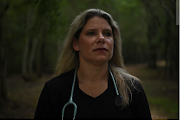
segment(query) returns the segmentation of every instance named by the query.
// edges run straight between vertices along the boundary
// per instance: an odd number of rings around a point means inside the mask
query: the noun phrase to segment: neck
[[[109,76],[108,69],[108,63],[105,64],[100,66],[88,65],[86,65],[80,64],[78,69],[77,74],[79,82],[79,83],[88,82],[96,82],[101,81],[108,80],[108,74]]]

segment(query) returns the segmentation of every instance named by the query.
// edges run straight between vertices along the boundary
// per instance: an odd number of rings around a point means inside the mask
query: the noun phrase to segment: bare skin
[[[104,19],[104,18],[96,16],[90,19],[89,19],[85,26],[84,26],[82,31],[78,40],[74,38],[73,46],[74,50],[79,51],[79,56],[80,64],[77,73],[77,75],[79,83],[79,87],[83,92],[92,97],[95,98],[102,94],[108,87],[108,78],[109,74],[108,69],[108,61],[112,58],[113,52],[113,48],[114,42],[113,38],[112,29],[108,22]]]

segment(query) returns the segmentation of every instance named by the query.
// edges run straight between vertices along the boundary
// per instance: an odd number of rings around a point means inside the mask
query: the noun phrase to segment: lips
[[[107,51],[107,49],[105,48],[98,48],[93,51]]]

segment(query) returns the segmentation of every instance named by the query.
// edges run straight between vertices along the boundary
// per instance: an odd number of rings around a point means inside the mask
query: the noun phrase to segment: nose
[[[105,39],[103,34],[101,33],[99,33],[98,36],[97,43],[105,43]]]

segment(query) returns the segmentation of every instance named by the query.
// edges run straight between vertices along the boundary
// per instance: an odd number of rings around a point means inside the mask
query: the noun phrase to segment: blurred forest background
[[[45,82],[52,78],[53,70],[57,60],[59,53],[58,49],[65,38],[70,24],[75,17],[81,12],[89,8],[98,8],[110,13],[119,24],[122,38],[123,54],[125,64],[128,71],[142,80],[147,95],[153,119],[178,119],[179,109],[178,105],[179,101],[179,26],[176,22],[176,12],[178,8],[179,2],[178,0],[0,0],[0,119],[31,119],[33,118],[38,99]]]

